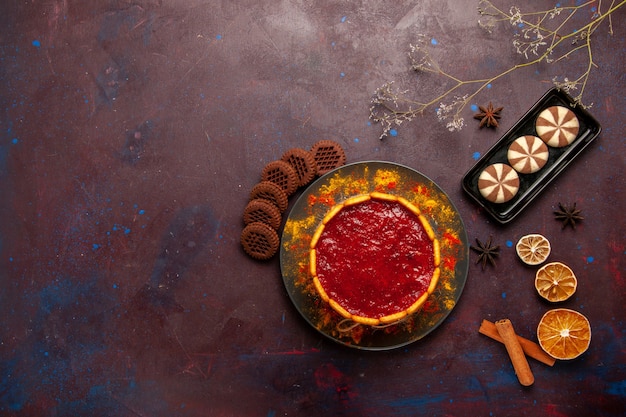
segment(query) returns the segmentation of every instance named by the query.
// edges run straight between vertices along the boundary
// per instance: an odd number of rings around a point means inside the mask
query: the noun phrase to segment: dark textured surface
[[[375,89],[391,79],[412,97],[428,100],[443,88],[437,75],[411,73],[407,60],[408,45],[421,33],[432,39],[432,54],[444,69],[462,79],[490,76],[522,61],[511,47],[512,27],[504,22],[490,35],[477,27],[476,1],[356,1],[246,0],[30,1],[7,0],[0,7],[0,382],[0,414],[26,416],[364,416],[368,415],[615,416],[626,413],[624,218],[624,79],[626,6],[614,14],[612,37],[604,24],[593,34],[594,67],[584,94],[603,130],[599,138],[510,225],[498,226],[461,192],[461,179],[479,157],[547,91],[554,76],[578,76],[586,63],[584,52],[555,65],[542,64],[520,69],[496,81],[472,99],[470,104],[504,106],[497,129],[479,129],[469,106],[463,113],[467,126],[460,132],[450,132],[438,121],[433,108],[380,142],[380,126],[368,121],[369,102]],[[362,352],[330,342],[304,321],[289,300],[281,281],[278,258],[260,264],[246,256],[239,246],[243,210],[264,166],[292,147],[308,148],[320,139],[333,139],[345,148],[348,162],[382,160],[406,164],[433,179],[448,193],[462,215],[471,241],[492,239],[502,248],[495,268],[472,264],[462,298],[444,324],[420,342],[389,352]],[[477,333],[482,319],[510,318],[519,334],[534,340],[538,320],[551,306],[540,300],[533,287],[534,269],[521,266],[513,247],[520,235],[539,232],[551,239],[552,259],[567,263],[579,277],[578,292],[562,306],[582,311],[590,320],[594,334],[589,352],[569,363],[557,362],[553,369],[531,360],[536,383],[524,390],[517,381],[504,347]],[[585,219],[575,227],[563,229],[552,213],[559,203],[576,203]],[[550,9],[554,3],[537,0],[525,10]],[[511,4],[496,1],[506,11]]]

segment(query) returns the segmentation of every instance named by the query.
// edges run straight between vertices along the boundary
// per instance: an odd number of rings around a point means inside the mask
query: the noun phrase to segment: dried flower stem
[[[461,113],[472,100],[488,86],[503,77],[523,68],[535,65],[543,61],[550,63],[562,61],[583,50],[587,51],[587,66],[581,75],[571,80],[565,76],[561,81],[556,76],[552,80],[555,86],[569,92],[578,89],[578,94],[573,98],[583,107],[582,98],[592,69],[597,66],[594,61],[592,51],[591,36],[599,26],[608,20],[609,33],[613,34],[612,14],[619,8],[626,4],[626,0],[612,0],[607,10],[602,12],[602,0],[598,1],[594,14],[589,22],[569,32],[566,28],[577,12],[597,2],[589,1],[577,6],[557,7],[551,10],[522,13],[515,5],[507,12],[498,8],[489,0],[480,0],[478,10],[480,16],[479,25],[491,33],[497,23],[506,22],[521,28],[521,32],[513,36],[513,45],[516,50],[526,61],[512,66],[493,76],[479,79],[464,80],[445,71],[431,56],[428,49],[428,38],[424,35],[419,35],[416,43],[410,45],[409,57],[411,69],[417,72],[431,73],[448,80],[452,84],[446,91],[431,100],[419,101],[407,98],[407,91],[395,90],[391,81],[377,89],[371,101],[370,114],[371,120],[382,125],[383,129],[380,139],[384,138],[405,121],[410,121],[431,107],[436,106],[437,115],[450,131],[461,130],[464,125],[464,120]],[[562,20],[557,22],[554,29],[549,28],[548,22],[562,15]],[[461,95],[457,95],[462,91],[474,85],[474,91]],[[442,102],[454,94],[449,105]],[[563,48],[572,48],[564,51]]]

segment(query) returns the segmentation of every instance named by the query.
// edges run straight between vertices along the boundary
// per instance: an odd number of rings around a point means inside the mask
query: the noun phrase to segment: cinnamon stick
[[[519,381],[524,386],[531,386],[534,382],[534,377],[531,370],[525,355],[518,340],[513,327],[509,319],[504,319],[496,321],[495,325],[498,332],[503,341],[510,358]]]
[[[530,340],[517,335],[517,339],[526,355],[546,365],[551,366],[555,364],[556,360],[545,352],[538,344]],[[495,326],[495,324],[487,320],[483,320],[479,329],[479,333],[480,333],[503,344],[503,341],[498,332]]]

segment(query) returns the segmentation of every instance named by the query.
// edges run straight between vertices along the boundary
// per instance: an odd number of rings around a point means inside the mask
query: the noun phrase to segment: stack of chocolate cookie
[[[336,142],[329,140],[321,140],[314,144],[310,150],[299,148],[293,148],[286,151],[279,160],[272,161],[265,166],[261,174],[261,181],[254,186],[243,214],[244,228],[241,235],[240,241],[245,252],[254,259],[265,260],[272,258],[278,250],[280,242],[278,231],[282,222],[282,217],[288,206],[288,199],[298,188],[308,185],[315,177],[320,176],[346,163],[346,156],[342,147]]]

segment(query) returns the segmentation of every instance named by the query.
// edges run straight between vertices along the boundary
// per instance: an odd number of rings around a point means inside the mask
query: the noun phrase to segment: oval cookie
[[[298,182],[297,175],[293,167],[287,162],[281,160],[277,160],[267,164],[264,168],[261,177],[263,181],[269,181],[278,185],[285,193],[288,196],[294,193],[298,186]]]
[[[259,198],[271,201],[280,211],[282,213],[288,208],[288,197],[281,187],[270,181],[261,181],[253,187],[250,193],[249,200],[253,200]]]
[[[270,259],[278,251],[280,240],[277,232],[269,226],[260,222],[254,222],[246,226],[243,230],[240,238],[241,244],[245,252],[254,259],[263,260]]]
[[[316,163],[318,175],[322,175],[345,164],[346,160],[346,155],[344,150],[339,143],[329,140],[320,140],[313,145],[310,152],[314,157]]]
[[[279,210],[271,201],[263,199],[254,199],[249,202],[244,210],[243,216],[244,224],[249,224],[255,222],[265,223],[277,231],[280,226],[282,218]]]
[[[548,148],[544,142],[538,137],[530,135],[518,137],[509,147],[507,153],[507,157],[510,165],[519,173],[528,174],[539,171],[547,162],[549,154]]]
[[[495,163],[485,168],[481,173],[478,180],[478,188],[481,195],[487,200],[494,203],[503,203],[512,199],[517,193],[519,189],[519,177],[517,173],[511,166],[500,163]]]
[[[298,186],[303,186],[308,184],[315,176],[317,171],[315,159],[309,151],[299,148],[293,148],[288,150],[282,155],[281,160],[282,160],[290,164],[295,170],[298,180]]]
[[[548,146],[557,147],[561,147],[566,146],[573,142],[577,136],[579,131],[579,122],[575,114],[568,108],[561,106],[551,106],[540,113],[536,121],[535,126],[537,134]]]

